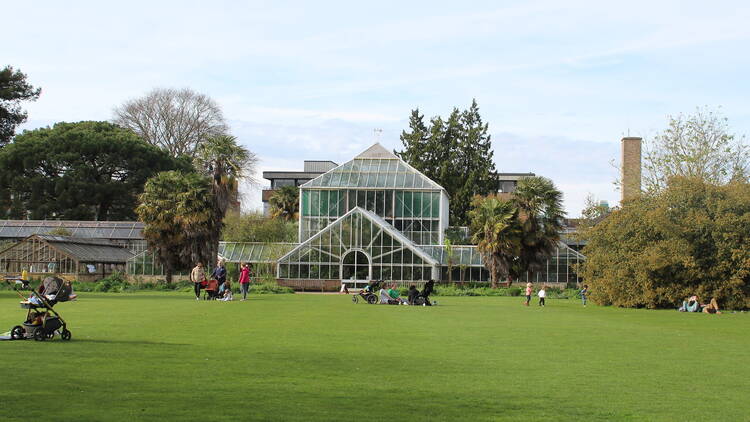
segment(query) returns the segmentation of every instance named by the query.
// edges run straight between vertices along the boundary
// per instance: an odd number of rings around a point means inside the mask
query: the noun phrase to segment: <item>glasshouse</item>
[[[31,274],[48,273],[53,273],[72,276],[78,279],[94,279],[103,277],[116,271],[123,272],[127,261],[134,255],[124,247],[106,240],[98,239],[89,239],[47,235],[33,235],[23,240],[13,244],[0,251],[0,273],[12,274],[26,271]]]
[[[445,190],[379,144],[375,144],[352,160],[300,186],[300,207],[299,244],[277,260],[277,276],[283,280],[350,280],[355,283],[373,279],[381,279],[407,282],[433,279],[447,281],[449,272],[453,281],[488,281],[489,275],[475,246],[456,246],[445,248],[443,236],[448,226],[449,204]],[[559,283],[578,282],[578,277],[573,270],[573,266],[585,258],[560,241],[557,251],[540,271],[527,273],[524,281]]]

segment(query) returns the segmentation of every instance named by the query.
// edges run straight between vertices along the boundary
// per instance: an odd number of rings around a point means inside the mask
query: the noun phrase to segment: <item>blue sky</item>
[[[532,172],[552,178],[565,194],[565,206],[570,216],[578,216],[588,193],[616,205],[620,197],[613,184],[618,172],[609,162],[619,159],[619,139],[625,134],[650,136],[666,126],[667,115],[693,111],[698,106],[721,107],[736,134],[750,134],[750,47],[750,3],[737,1],[582,2],[572,1],[484,2],[310,2],[192,2],[62,2],[40,1],[3,4],[5,34],[16,42],[0,45],[0,65],[11,64],[28,74],[30,82],[44,89],[39,101],[29,104],[27,129],[62,121],[109,120],[114,106],[157,87],[189,87],[214,97],[221,105],[234,135],[261,158],[259,170],[301,169],[303,159],[329,159],[342,163],[374,142],[374,128],[383,129],[380,142],[396,149],[411,109],[418,107],[428,116],[447,115],[453,107],[467,107],[475,97],[492,134],[497,168],[506,172]],[[260,207],[257,189],[248,187],[244,208]]]

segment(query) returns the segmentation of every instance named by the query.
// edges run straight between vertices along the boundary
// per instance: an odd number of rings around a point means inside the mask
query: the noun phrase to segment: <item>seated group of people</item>
[[[682,312],[700,312],[712,314],[721,314],[718,304],[715,298],[712,298],[709,303],[705,304],[701,304],[698,296],[694,295],[686,299],[678,310]]]
[[[414,284],[409,287],[407,299],[401,297],[396,283],[392,283],[389,285],[385,285],[379,290],[378,294],[381,304],[412,305],[414,305],[418,297],[421,296],[424,298],[424,304],[427,306],[431,306],[429,299],[429,297],[433,290],[434,281],[431,280],[426,283],[422,293],[419,292]]]

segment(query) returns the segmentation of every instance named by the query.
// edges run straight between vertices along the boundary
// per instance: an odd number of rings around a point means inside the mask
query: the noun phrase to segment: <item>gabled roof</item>
[[[6,252],[14,248],[19,247],[25,242],[34,239],[38,239],[46,243],[51,247],[79,262],[102,263],[124,263],[134,256],[130,251],[120,246],[108,241],[100,239],[89,239],[59,236],[43,235],[32,235],[20,242],[13,245],[1,252]]]
[[[336,188],[409,189],[444,190],[442,187],[386,149],[380,144],[376,143],[353,159],[300,186],[304,188]]]
[[[220,242],[218,254],[221,258],[228,262],[270,263],[276,262],[279,258],[293,249],[298,244],[292,243],[271,243],[249,242]]]
[[[355,159],[399,159],[396,155],[384,148],[380,143],[376,143],[355,157]]]
[[[46,234],[55,229],[63,228],[71,232],[71,237],[128,240],[143,239],[142,232],[144,224],[140,222],[124,221],[69,221],[47,220],[0,220],[0,238],[25,238],[34,234]]]
[[[327,232],[338,229],[339,225],[344,221],[351,218],[355,215],[359,215],[368,220],[374,225],[392,237],[404,247],[408,249],[423,260],[430,265],[438,265],[438,261],[415,244],[400,232],[376,214],[359,207],[354,208],[327,226],[319,232],[287,253],[278,260],[280,262],[297,252],[312,244]],[[365,245],[345,245],[349,248],[357,249]]]

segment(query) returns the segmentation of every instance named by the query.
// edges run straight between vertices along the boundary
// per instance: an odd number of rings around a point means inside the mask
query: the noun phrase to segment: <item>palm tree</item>
[[[212,235],[207,244],[208,253],[211,258],[209,264],[216,259],[224,218],[233,203],[237,203],[239,183],[244,179],[253,182],[252,175],[254,174],[257,163],[257,158],[254,153],[237,143],[236,137],[228,135],[220,135],[206,140],[197,146],[194,162],[195,168],[207,176],[211,178],[212,206],[216,223],[212,230]]]
[[[511,200],[519,212],[519,219],[522,231],[522,239],[518,263],[514,268],[514,275],[519,278],[526,271],[538,270],[557,249],[563,225],[564,212],[562,206],[562,194],[549,179],[542,177],[531,177],[520,180]]]
[[[299,215],[299,189],[294,186],[284,186],[274,192],[269,199],[269,202],[271,206],[270,214],[272,218],[281,218],[287,221],[295,221]]]
[[[472,209],[469,214],[473,236],[472,240],[476,245],[485,265],[490,272],[492,289],[497,287],[499,277],[507,278],[520,251],[521,239],[521,229],[518,223],[518,210],[512,202],[501,199],[495,195],[484,197],[476,196],[472,202]]]
[[[159,173],[147,181],[139,198],[140,204],[136,209],[136,213],[144,224],[143,234],[155,256],[164,269],[167,283],[171,283],[174,270],[188,268],[196,262],[207,262],[210,257],[202,246],[211,238],[213,227],[217,226],[211,205],[212,199],[211,186],[206,178],[195,173],[183,173],[175,171]]]

